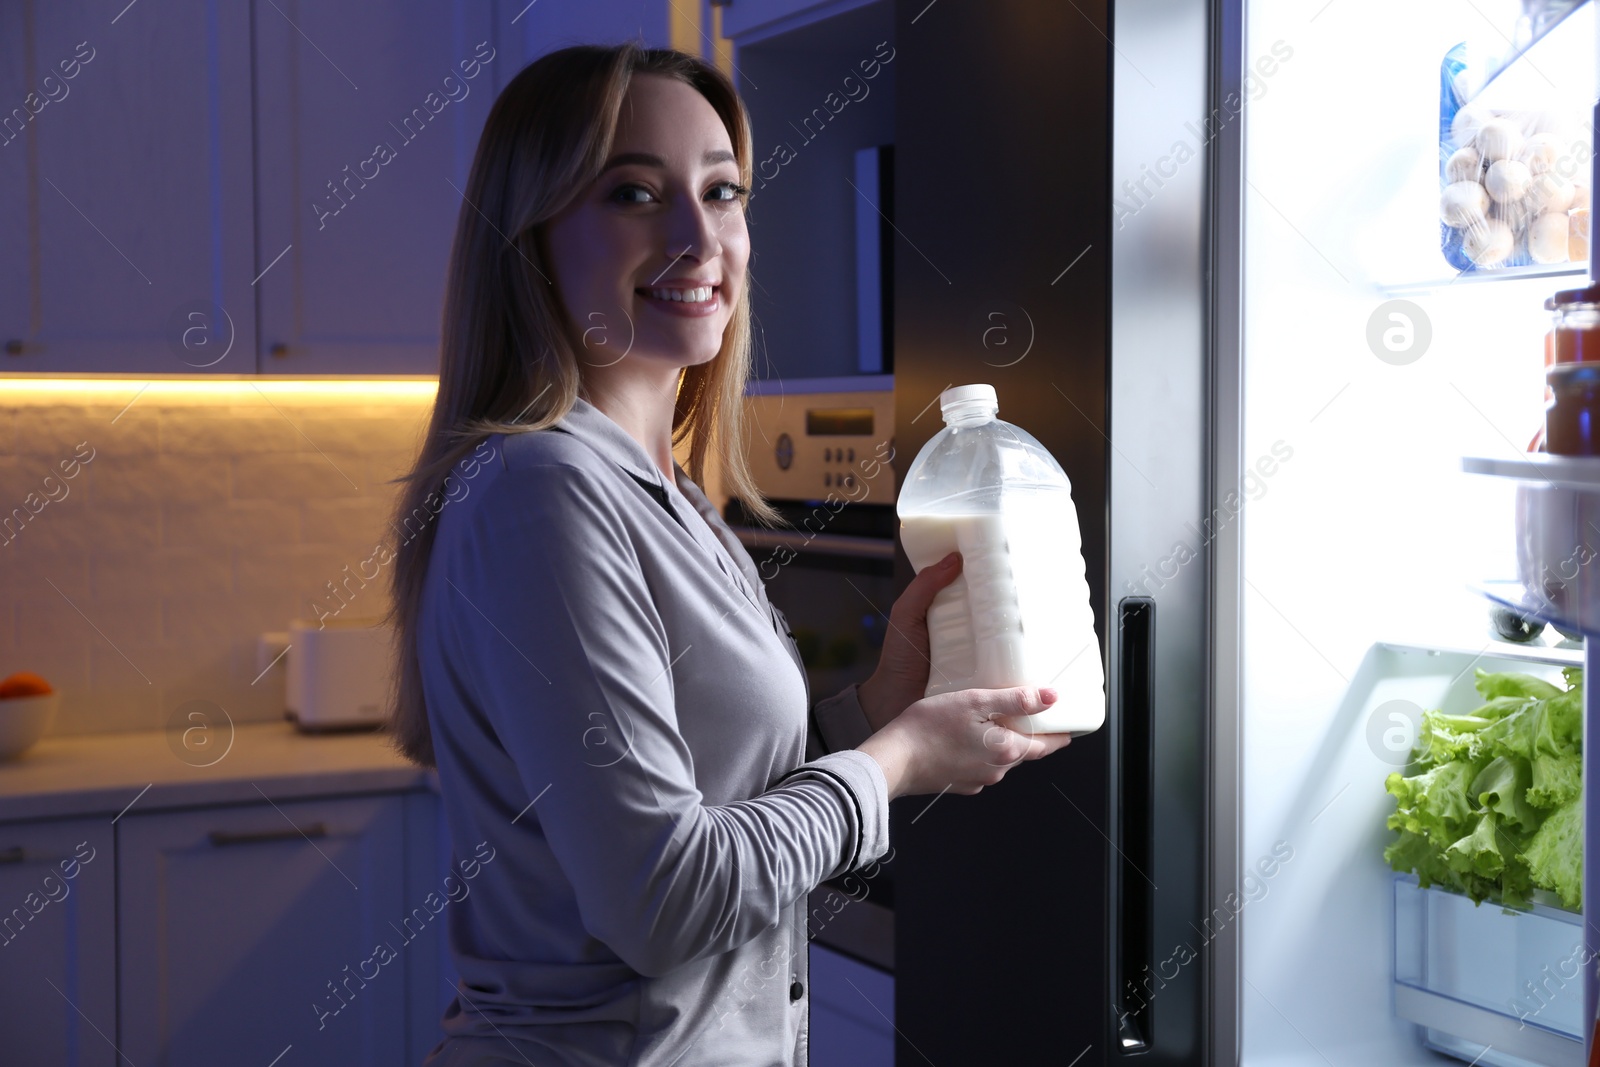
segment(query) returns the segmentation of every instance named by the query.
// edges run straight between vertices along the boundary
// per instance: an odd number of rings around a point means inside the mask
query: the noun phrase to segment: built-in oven
[[[746,455],[761,494],[786,518],[788,528],[753,526],[738,498],[728,500],[723,515],[753,557],[771,600],[785,615],[801,653],[814,703],[868,677],[876,666],[895,596],[896,481],[893,466],[894,411],[892,374],[752,382],[747,392]],[[888,971],[893,971],[893,851],[884,862],[823,884],[811,895],[809,932],[818,942]]]

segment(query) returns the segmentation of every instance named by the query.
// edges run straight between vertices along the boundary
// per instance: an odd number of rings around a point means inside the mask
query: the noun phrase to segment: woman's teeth
[[[714,293],[714,287],[707,286],[690,289],[649,289],[641,290],[647,295],[658,300],[670,300],[688,303],[699,303],[709,301]]]

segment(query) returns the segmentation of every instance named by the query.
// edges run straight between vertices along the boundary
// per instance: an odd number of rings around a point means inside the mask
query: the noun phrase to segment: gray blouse
[[[461,979],[428,1066],[526,1062],[542,1067],[807,1067],[807,894],[823,881],[879,860],[889,850],[888,782],[874,759],[854,748],[871,732],[853,686],[813,707],[797,649],[751,558],[697,486],[676,466],[669,484],[638,442],[599,409],[583,399],[551,430],[490,437],[494,455],[440,515],[416,628],[423,686],[454,862],[472,852],[482,863],[463,897],[448,904],[449,945]]]

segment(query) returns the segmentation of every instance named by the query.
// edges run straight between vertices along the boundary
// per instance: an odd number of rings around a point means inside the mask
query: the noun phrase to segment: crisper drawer
[[[1421,889],[1411,874],[1394,879],[1395,909],[1394,991],[1396,1015],[1422,1026],[1429,1047],[1489,1067],[1583,1067],[1582,1017],[1584,954],[1581,916],[1538,902],[1529,910],[1510,910],[1487,902],[1478,907],[1466,896],[1434,887]]]

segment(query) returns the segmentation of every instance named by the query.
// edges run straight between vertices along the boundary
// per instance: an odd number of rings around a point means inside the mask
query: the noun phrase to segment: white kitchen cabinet
[[[406,927],[411,901],[404,857],[406,797],[393,794],[126,814],[118,824],[119,1024],[122,1053],[139,1065],[269,1064],[292,1049],[285,1063],[385,1067],[407,1061],[408,967],[427,971],[443,915]]]
[[[814,943],[810,946],[809,967],[810,985],[809,1062],[825,1067],[894,1067],[894,980],[891,974]]]
[[[118,1061],[112,1042],[115,1032],[115,911],[116,862],[110,817],[0,824],[0,1059],[7,1063],[60,1065],[64,1067],[110,1067]]]
[[[251,373],[255,371],[251,93],[248,5],[179,0],[109,7],[22,0],[0,4],[0,255],[0,372]]]
[[[448,949],[448,907],[431,922],[427,937],[413,940],[409,947],[407,1008],[408,1052],[405,1063],[417,1065],[444,1036],[439,1021],[455,993],[456,973]],[[447,895],[444,880],[446,874],[461,878],[461,872],[452,866],[450,837],[438,794],[429,790],[406,793],[406,898],[409,908],[426,899],[429,892]]]
[[[279,2],[253,5],[257,143],[256,185],[260,208],[255,260],[261,320],[260,371],[272,374],[437,373],[444,284],[451,244],[478,138],[496,93],[496,76],[510,60],[496,45],[492,4],[439,5],[428,0],[379,4]]]

